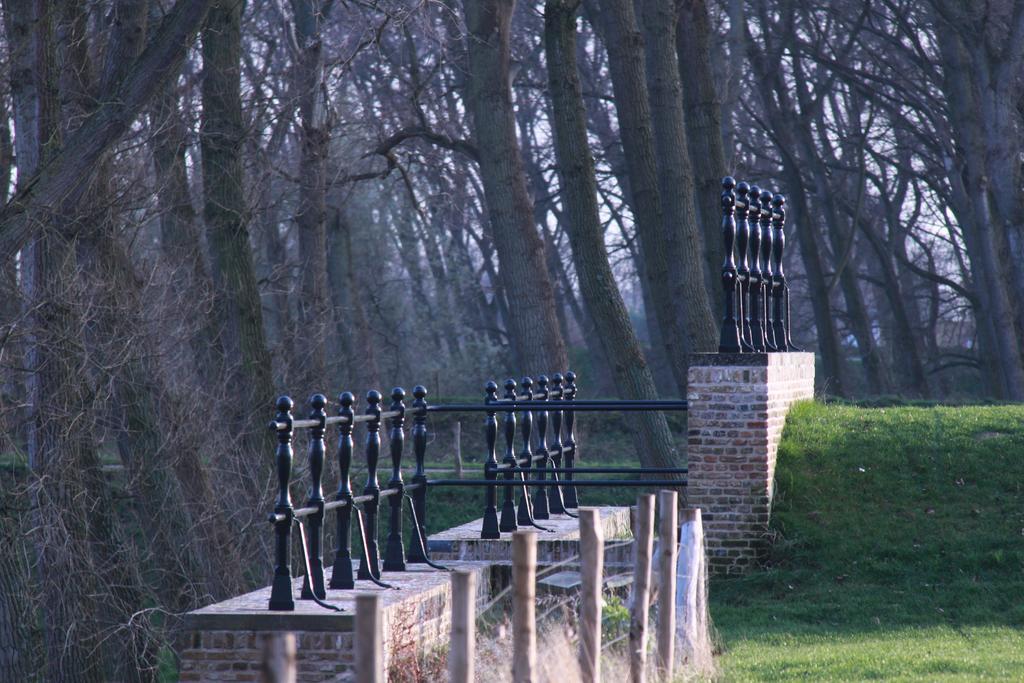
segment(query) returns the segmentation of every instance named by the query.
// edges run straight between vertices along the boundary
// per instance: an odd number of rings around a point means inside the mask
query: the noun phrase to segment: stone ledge
[[[356,593],[380,592],[385,614],[411,606],[417,606],[436,598],[446,601],[450,590],[450,574],[424,565],[410,564],[407,572],[383,572],[382,581],[397,586],[399,590],[381,588],[368,581],[356,581],[356,588],[349,590],[328,589],[326,602],[342,608],[344,612],[333,612],[321,607],[311,600],[298,600],[302,584],[301,576],[293,580],[294,612],[272,611],[267,609],[271,590],[269,586],[187,613],[184,618],[184,631],[314,631],[351,632],[353,628]],[[446,562],[450,568],[471,569],[477,573],[478,600],[487,600],[491,566],[484,562]],[[325,569],[326,581],[330,581],[332,568]]]
[[[481,539],[482,518],[429,536],[428,547],[431,557],[446,561],[453,560],[510,564],[512,532],[503,532],[500,539]],[[547,520],[537,520],[537,524],[551,531],[545,531],[531,527],[522,527],[523,530],[533,530],[537,532],[538,548],[538,564],[543,565],[566,559],[578,553],[579,529],[578,519],[563,515],[553,515]],[[616,541],[632,541],[629,507],[598,507],[606,546]]]
[[[809,362],[813,365],[814,354],[809,352],[777,352],[773,353],[695,353],[688,356],[689,366],[694,367],[713,367],[718,366],[753,367],[798,366],[803,365]]]

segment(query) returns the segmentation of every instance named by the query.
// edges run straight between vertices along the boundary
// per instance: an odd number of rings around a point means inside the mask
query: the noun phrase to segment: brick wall
[[[381,590],[362,582],[356,591],[328,591],[328,602],[343,607],[344,612],[329,612],[308,601],[298,601],[294,612],[271,612],[266,609],[269,587],[194,611],[186,615],[183,634],[177,644],[181,682],[261,682],[262,651],[264,639],[269,632],[289,632],[295,634],[298,683],[325,683],[351,680],[354,656],[354,599],[357,592],[370,590],[381,591],[383,603],[384,666],[409,667],[415,658],[447,646],[450,632],[450,578],[448,573],[427,568],[423,565],[412,565],[412,571],[385,573],[384,578],[402,590]],[[450,566],[477,571],[477,602],[480,606],[490,600],[493,568],[483,563],[451,562]],[[297,596],[302,579],[296,579],[293,587]]]
[[[787,412],[794,402],[813,398],[814,376],[814,356],[810,353],[773,353],[769,354],[692,354],[688,378],[688,506],[701,508],[710,563],[713,571],[724,573],[742,573],[763,556],[772,498],[776,455]]]
[[[180,682],[184,683],[204,681],[261,682],[262,648],[267,632],[247,631],[206,631],[187,634],[181,652]],[[296,640],[298,681],[334,681],[347,680],[353,659],[353,632],[340,633],[295,631]]]

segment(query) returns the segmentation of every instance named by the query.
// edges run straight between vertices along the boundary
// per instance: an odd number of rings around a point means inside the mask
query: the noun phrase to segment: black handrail
[[[504,397],[499,399],[497,383],[488,382],[483,403],[428,405],[426,388],[415,386],[412,404],[406,406],[404,389],[394,388],[388,409],[383,411],[381,393],[368,391],[364,414],[355,414],[355,397],[347,391],[338,397],[338,415],[326,416],[327,397],[317,394],[311,397],[309,418],[297,420],[292,417],[293,402],[287,397],[279,398],[275,418],[268,426],[277,436],[278,500],[269,518],[277,536],[274,584],[271,591],[270,610],[294,610],[291,592],[290,551],[292,523],[301,524],[305,573],[301,597],[325,606],[326,589],[352,589],[358,579],[389,587],[381,580],[382,572],[405,571],[407,564],[420,563],[442,569],[429,559],[425,526],[428,490],[437,486],[484,487],[485,507],[481,538],[499,538],[501,533],[527,525],[547,530],[537,522],[561,514],[572,517],[579,505],[576,487],[639,486],[686,486],[685,479],[601,478],[579,479],[579,475],[686,475],[687,468],[576,467],[575,412],[679,411],[688,409],[685,400],[576,400],[576,373],[541,375],[534,386],[532,378],[504,382]],[[485,413],[485,429],[488,452],[483,479],[428,479],[425,466],[428,414],[435,412]],[[308,461],[311,480],[308,501],[300,508],[293,507],[288,492],[293,463],[292,438],[296,430],[309,430]],[[338,425],[337,457],[340,480],[332,501],[326,501],[321,487],[326,453],[325,434],[327,425]],[[357,424],[366,424],[365,452],[367,479],[361,495],[354,495],[349,478],[354,452],[353,433]],[[335,556],[330,584],[325,586],[322,553],[324,515],[334,510],[337,526]],[[378,483],[378,466],[381,453],[380,430],[388,419],[391,474],[385,488]],[[408,484],[402,477],[406,417],[412,418],[411,436],[416,468]],[[388,500],[388,528],[383,563],[378,550],[378,523],[381,501]],[[407,552],[403,545],[402,499],[409,501],[414,526]],[[364,541],[358,572],[353,572],[351,537],[353,522]],[[497,460],[499,412],[504,435],[502,458]],[[517,428],[522,436],[520,448],[516,448]],[[499,516],[498,489],[503,490]]]

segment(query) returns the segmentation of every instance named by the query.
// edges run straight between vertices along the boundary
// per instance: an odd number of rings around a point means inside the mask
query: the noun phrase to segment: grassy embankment
[[[711,587],[712,614],[724,648],[723,677],[727,680],[907,680],[936,681],[1024,680],[1024,406],[911,408],[860,408],[807,404],[796,407],[789,417],[780,451],[769,566],[746,577],[715,580]]]

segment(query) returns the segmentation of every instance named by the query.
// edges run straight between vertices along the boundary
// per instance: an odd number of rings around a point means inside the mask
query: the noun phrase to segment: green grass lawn
[[[744,577],[715,579],[710,587],[712,612],[724,653],[721,659],[724,680],[904,680],[937,681],[1024,680],[1024,406],[859,408],[810,404],[799,405],[790,413],[779,455],[772,526],[773,540],[767,568]]]

